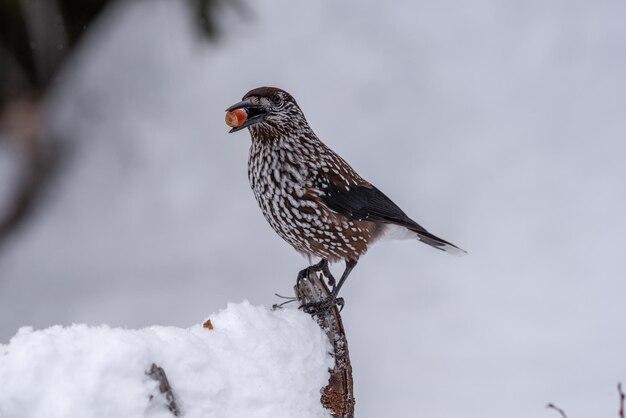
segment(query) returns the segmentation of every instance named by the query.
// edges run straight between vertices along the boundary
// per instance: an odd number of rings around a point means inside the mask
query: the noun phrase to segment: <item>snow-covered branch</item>
[[[332,353],[335,363],[330,373],[330,379],[322,394],[322,402],[325,407],[330,410],[334,418],[353,418],[355,401],[353,393],[353,387],[352,368],[349,355],[348,343],[338,307],[334,306],[326,314],[314,316],[321,328],[325,331],[332,346]],[[322,278],[317,273],[311,272],[307,279],[300,281],[295,289],[298,300],[301,304],[314,303],[319,302],[329,297],[330,293]]]
[[[0,413],[1,418],[58,417],[172,417],[172,404],[183,417],[233,418],[250,417],[320,418],[330,416],[320,401],[320,392],[328,383],[329,369],[333,367],[332,349],[325,334],[309,315],[295,309],[272,310],[245,302],[237,304],[228,304],[227,308],[211,316],[212,330],[199,325],[186,328],[155,326],[142,329],[125,329],[102,326],[73,325],[68,327],[55,326],[41,331],[23,327],[7,345],[0,345]],[[170,390],[163,390],[163,378],[149,376],[153,363],[165,371]]]

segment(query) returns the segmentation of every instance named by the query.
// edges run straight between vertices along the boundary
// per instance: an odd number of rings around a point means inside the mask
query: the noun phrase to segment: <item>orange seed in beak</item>
[[[228,126],[235,128],[240,126],[246,121],[247,117],[247,112],[243,109],[236,109],[226,113],[225,117],[225,121]]]

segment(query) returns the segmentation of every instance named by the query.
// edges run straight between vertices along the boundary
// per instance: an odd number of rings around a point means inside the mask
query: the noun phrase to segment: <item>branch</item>
[[[180,411],[176,402],[176,400],[171,387],[168,381],[166,374],[162,368],[153,363],[149,372],[145,373],[150,377],[158,382],[159,382],[159,389],[162,394],[165,394],[166,399],[168,408],[174,416],[180,416]]]
[[[335,360],[335,365],[330,371],[329,384],[324,388],[321,401],[325,408],[329,410],[334,418],[354,418],[354,409],[355,401],[353,393],[353,383],[351,362],[349,357],[348,344],[338,307],[334,306],[322,316],[312,315],[327,335],[332,345],[332,354]],[[323,280],[315,272],[311,272],[307,278],[300,281],[295,287],[296,296],[300,304],[320,302],[330,296],[330,292]]]
[[[6,138],[13,142],[14,153],[20,157],[20,176],[17,180],[10,202],[2,205],[0,216],[0,249],[8,239],[34,212],[44,196],[47,185],[53,181],[63,162],[62,158],[67,149],[62,146],[60,141],[45,136],[42,118],[41,104],[38,99],[22,97],[8,102],[0,111],[0,133],[6,134]]]
[[[624,392],[623,393],[622,384],[618,383],[617,387],[620,399],[620,403],[619,416],[621,418],[625,418],[625,404],[626,396]]]
[[[555,405],[551,403],[550,403],[546,405],[546,408],[551,409],[553,409],[560,413],[561,417],[563,418],[567,418],[567,416],[563,410]]]
[[[622,384],[618,382],[617,388],[619,396],[619,410],[618,414],[620,418],[625,418],[625,409],[626,395],[622,388]],[[562,418],[567,418],[567,416],[563,410],[552,403],[546,404],[546,408],[555,410],[560,413]]]

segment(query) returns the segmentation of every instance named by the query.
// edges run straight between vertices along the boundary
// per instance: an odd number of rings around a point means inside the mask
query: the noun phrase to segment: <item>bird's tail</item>
[[[403,224],[393,223],[385,224],[383,232],[380,236],[381,239],[388,240],[392,240],[417,239],[422,242],[440,250],[444,251],[453,255],[460,256],[466,254],[466,251],[449,242],[442,239],[432,234],[415,222],[409,219],[407,222],[403,222]]]
[[[417,237],[420,241],[425,243],[433,247],[446,252],[453,255],[458,256],[462,256],[468,253],[467,252],[451,243],[440,238],[434,235],[422,228],[408,228],[412,231],[416,233]]]

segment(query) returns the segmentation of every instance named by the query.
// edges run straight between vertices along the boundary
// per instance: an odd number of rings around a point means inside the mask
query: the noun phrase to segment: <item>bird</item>
[[[439,250],[458,256],[467,253],[455,245],[434,235],[406,215],[390,198],[361,176],[341,157],[320,140],[309,125],[303,112],[292,95],[277,87],[258,87],[246,93],[241,101],[227,108],[226,119],[233,133],[247,128],[251,137],[248,164],[248,178],[256,200],[266,220],[278,235],[309,260],[311,265],[299,272],[298,281],[312,272],[322,272],[332,287],[329,298],[313,306],[306,306],[307,310],[321,311],[337,304],[343,308],[343,298],[338,297],[339,291],[359,260],[373,243],[384,238],[413,238]],[[330,272],[329,263],[345,261],[345,269],[337,283]],[[321,259],[317,264],[311,264],[313,259]]]

